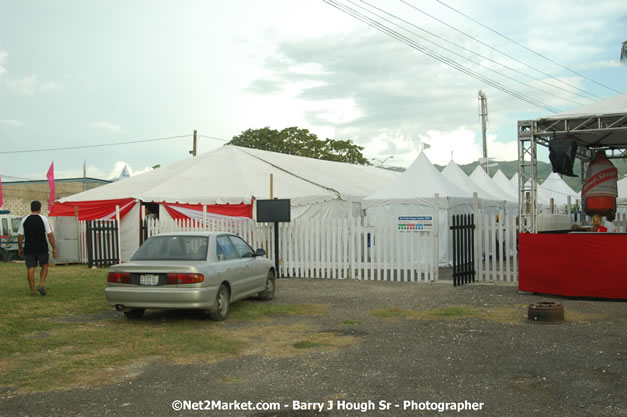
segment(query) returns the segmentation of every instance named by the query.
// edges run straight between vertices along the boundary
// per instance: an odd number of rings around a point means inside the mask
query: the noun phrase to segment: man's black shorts
[[[49,252],[42,252],[34,254],[30,253],[24,253],[25,264],[27,268],[34,268],[38,266],[42,266],[49,263]]]

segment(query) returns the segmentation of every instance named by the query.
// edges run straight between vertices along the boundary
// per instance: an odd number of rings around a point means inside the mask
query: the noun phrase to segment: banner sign
[[[433,216],[398,216],[398,230],[401,231],[429,231],[429,232],[433,230]]]

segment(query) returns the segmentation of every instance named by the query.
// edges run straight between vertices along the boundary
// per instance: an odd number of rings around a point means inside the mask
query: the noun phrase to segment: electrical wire
[[[230,140],[225,139],[221,138],[213,137],[214,136],[200,135],[200,134],[196,136],[209,139],[211,139],[225,142],[229,142]]]
[[[102,144],[90,145],[76,146],[55,148],[39,149],[22,150],[8,151],[0,151],[0,154],[8,154],[27,153],[44,152],[57,151],[79,149],[93,148],[113,146],[126,145],[158,141],[170,140],[186,138],[190,138],[192,135],[183,135],[179,136],[175,136],[142,140],[138,140],[125,142],[117,142]]]
[[[479,80],[521,100],[540,108],[542,108],[552,113],[558,113],[562,111],[509,88],[493,80],[475,72],[468,68],[440,54],[418,44],[405,36],[345,5],[332,0],[324,0],[324,2],[341,11],[363,22],[395,39],[400,41],[417,50],[459,71]]]
[[[571,93],[570,91],[554,86],[540,79],[533,78],[521,71],[498,62],[469,49],[459,45],[440,36],[417,26],[408,21],[367,2],[363,0],[361,2],[394,18],[430,35],[455,46],[481,58],[515,72],[536,81],[542,82],[551,87],[556,88]],[[527,84],[519,80],[504,74],[469,58],[465,59],[492,72],[524,86],[539,91],[543,93],[578,105],[583,105],[583,104],[562,96],[549,92],[544,89]],[[457,55],[457,51],[451,50],[428,39],[421,36],[414,32],[375,13],[367,11],[375,16],[405,30],[413,35],[447,51]],[[346,0],[350,3],[364,10],[368,10],[350,0]],[[588,97],[576,93],[572,93],[584,98],[589,99]]]
[[[622,94],[622,92],[598,82],[586,76],[568,68],[557,62],[543,55],[514,40],[503,34],[476,20],[451,6],[439,0],[435,0],[440,4],[476,23],[511,42],[542,58],[572,73],[590,81],[609,90],[613,91],[619,94]]]
[[[506,53],[501,51],[482,41],[462,31],[415,6],[404,0],[399,0],[403,3],[423,14],[437,21],[461,34],[487,47],[492,50],[509,58],[523,65],[548,77],[556,81],[574,88],[599,100],[603,98],[596,95],[555,77],[524,62]]]

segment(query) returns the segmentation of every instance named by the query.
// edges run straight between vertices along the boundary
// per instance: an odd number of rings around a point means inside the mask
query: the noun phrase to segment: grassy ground
[[[24,264],[0,263],[0,285],[3,301],[0,306],[0,385],[19,392],[54,390],[103,382],[113,382],[132,376],[134,372],[154,361],[165,360],[172,362],[213,361],[245,352],[250,348],[251,339],[265,341],[269,349],[273,344],[272,340],[265,340],[273,334],[291,345],[308,331],[303,328],[263,329],[263,321],[266,317],[325,314],[327,308],[322,305],[301,304],[289,305],[250,301],[245,301],[233,304],[228,323],[243,323],[244,331],[226,329],[224,323],[211,322],[201,315],[188,312],[167,312],[146,317],[140,321],[129,321],[114,314],[105,301],[106,270],[91,270],[84,266],[51,266],[46,284],[48,296],[30,297]],[[304,345],[290,346],[294,350],[328,345],[321,334],[318,340],[306,340]],[[260,323],[253,325],[261,330],[247,328],[249,322]]]

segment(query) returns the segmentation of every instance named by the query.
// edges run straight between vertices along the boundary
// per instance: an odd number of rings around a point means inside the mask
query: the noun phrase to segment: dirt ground
[[[68,390],[20,395],[0,391],[0,416],[102,416],[175,415],[258,416],[402,416],[407,415],[546,416],[627,416],[627,304],[623,301],[582,300],[519,293],[515,285],[475,284],[454,288],[450,281],[417,284],[359,281],[280,279],[275,304],[309,303],[320,307],[320,315],[275,317],[261,321],[228,321],[216,324],[216,330],[246,335],[248,347],[237,357],[184,363],[169,361],[138,363],[121,370],[118,381]],[[564,304],[567,320],[560,324],[542,324],[526,321],[526,305],[539,301],[556,301]],[[169,321],[182,319],[179,313],[148,311],[143,319]],[[118,313],[112,312],[90,320],[126,320]],[[276,402],[278,410],[242,410],[249,405],[267,407]],[[174,411],[179,402],[190,410]],[[458,411],[460,403],[471,410]]]

